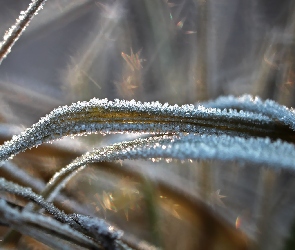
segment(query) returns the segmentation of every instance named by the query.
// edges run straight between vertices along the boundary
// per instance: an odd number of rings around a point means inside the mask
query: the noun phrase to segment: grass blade
[[[21,12],[19,17],[16,21],[16,22],[5,34],[3,38],[3,40],[0,44],[0,64],[6,57],[10,52],[12,47],[19,38],[29,24],[33,17],[38,14],[38,11],[43,8],[44,3],[45,4],[46,0],[32,0],[32,1],[27,9],[27,10]]]
[[[202,106],[184,105],[179,107],[178,105],[171,106],[167,104],[162,105],[158,102],[148,103],[144,103],[132,101],[123,101],[117,100],[113,101],[93,99],[88,102],[78,102],[68,106],[59,107],[44,117],[37,123],[9,141],[4,143],[0,148],[0,160],[6,160],[16,154],[29,148],[37,146],[45,142],[49,142],[66,136],[81,135],[89,133],[122,133],[127,132],[170,133],[178,133],[182,132],[210,134],[226,134],[248,136],[269,137],[273,139],[280,138],[287,141],[294,141],[294,132],[285,124],[271,119],[265,115],[242,111],[238,112],[234,110],[224,110],[209,108]]]

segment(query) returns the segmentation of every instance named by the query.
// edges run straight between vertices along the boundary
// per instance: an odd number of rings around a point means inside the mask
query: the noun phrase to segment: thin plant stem
[[[0,65],[2,62],[10,52],[12,47],[19,38],[29,24],[32,19],[34,15],[38,14],[38,11],[43,8],[44,3],[45,4],[46,0],[33,0],[25,11],[21,11],[19,18],[17,19],[15,24],[11,26],[9,30],[7,31],[6,32],[0,45]]]

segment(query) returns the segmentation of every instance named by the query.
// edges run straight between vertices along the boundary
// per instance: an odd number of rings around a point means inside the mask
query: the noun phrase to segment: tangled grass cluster
[[[185,188],[166,181],[160,176],[151,176],[149,181],[142,177],[139,172],[127,166],[109,163],[140,159],[156,161],[198,161],[208,162],[216,160],[223,162],[234,162],[238,164],[288,171],[295,169],[295,111],[270,100],[263,101],[259,98],[247,95],[236,98],[232,96],[222,97],[214,101],[205,102],[194,105],[173,106],[156,102],[145,103],[133,101],[99,99],[95,98],[87,102],[79,102],[57,108],[33,125],[4,143],[0,148],[0,160],[3,168],[28,184],[33,179],[29,175],[11,161],[14,156],[31,148],[66,137],[94,134],[136,134],[137,138],[133,138],[89,151],[81,155],[56,172],[46,185],[34,179],[29,188],[12,182],[5,178],[0,178],[0,190],[31,202],[23,206],[2,198],[0,202],[0,221],[2,225],[11,229],[2,240],[1,249],[14,247],[20,239],[21,234],[27,235],[55,249],[155,249],[161,246],[161,240],[154,240],[154,245],[121,230],[104,219],[84,213],[83,209],[68,214],[53,204],[54,200],[62,199],[61,189],[81,171],[87,166],[97,163],[103,163],[107,165],[95,165],[103,169],[110,166],[116,173],[125,173],[143,183],[143,192],[147,201],[146,210],[153,229],[157,228],[155,202],[159,192],[161,197],[174,199],[185,211],[182,215],[200,228],[195,240],[200,249],[255,249],[257,243],[251,236],[239,230],[239,220],[237,219],[235,228],[215,213],[213,208],[203,203],[198,195],[188,192]],[[5,58],[34,15],[42,8],[45,1],[35,0],[21,15],[15,24],[5,35],[0,47],[0,61]],[[117,200],[104,191],[104,207],[111,210]],[[211,201],[223,204],[219,190]],[[41,190],[40,195],[33,191],[31,187]],[[127,61],[132,64],[132,58],[125,56]],[[286,243],[286,249],[292,243],[292,239]],[[126,195],[131,199],[130,189]],[[174,211],[176,217],[180,215]]]

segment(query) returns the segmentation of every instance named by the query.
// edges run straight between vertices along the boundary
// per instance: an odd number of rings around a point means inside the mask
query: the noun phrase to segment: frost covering
[[[1,222],[6,223],[26,235],[29,235],[35,238],[56,249],[60,249],[60,243],[58,238],[54,238],[54,240],[48,235],[53,232],[61,238],[66,240],[70,240],[78,245],[86,247],[90,249],[101,249],[97,247],[97,243],[87,237],[79,232],[74,230],[67,225],[59,222],[49,217],[40,214],[32,213],[28,211],[19,211],[9,206],[4,200],[0,199],[0,208]],[[67,247],[67,245],[63,244],[63,249],[74,249],[71,247]]]
[[[44,197],[52,200],[64,185],[75,175],[84,168],[86,164],[98,162],[123,160],[148,159],[152,158],[163,159],[198,160],[203,159],[229,161],[235,160],[241,162],[245,162],[255,164],[261,164],[276,168],[286,168],[295,170],[295,149],[294,145],[286,143],[280,141],[272,142],[268,139],[256,138],[245,139],[240,137],[232,137],[225,135],[185,135],[181,134],[177,136],[163,136],[144,139],[138,139],[131,141],[118,143],[89,152],[79,157],[70,164],[55,174],[46,187],[43,193]]]
[[[214,160],[243,162],[262,165],[280,169],[285,168],[295,170],[295,139],[294,111],[271,101],[264,101],[247,95],[239,98],[231,97],[225,97],[196,106],[192,105],[174,106],[157,102],[147,103],[120,100],[110,101],[106,99],[93,99],[88,102],[78,102],[71,105],[57,108],[44,117],[40,121],[5,143],[0,148],[0,161],[5,161],[22,151],[66,136],[83,135],[90,133],[150,133],[149,138],[140,138],[99,148],[85,154],[78,158],[54,175],[43,191],[41,196],[36,194],[29,188],[25,188],[0,178],[0,190],[19,195],[32,201],[42,207],[58,221],[48,220],[42,215],[36,214],[36,220],[43,224],[45,233],[51,224],[60,238],[64,238],[67,231],[73,238],[76,232],[85,246],[98,242],[107,249],[115,249],[119,245],[123,246],[121,238],[123,232],[101,219],[79,214],[66,214],[55,207],[50,201],[71,178],[91,163],[109,161],[144,159]],[[0,212],[4,213],[3,222],[20,227],[15,221],[20,220],[27,224],[35,215],[27,209],[27,214],[23,214],[11,208],[4,202],[0,202]],[[33,228],[29,228],[35,238],[47,242],[43,235]],[[65,223],[71,227],[62,228],[59,222]],[[83,238],[85,230],[91,238]]]
[[[59,107],[40,120],[40,121],[0,147],[0,160],[5,160],[20,152],[38,145],[55,140],[68,135],[80,135],[88,133],[110,133],[137,132],[162,133],[181,133],[179,132],[210,134],[222,134],[266,137],[266,136],[278,138],[288,136],[287,132],[289,123],[280,123],[261,113],[255,113],[247,111],[241,111],[211,108],[206,108],[203,106],[186,105],[180,106],[176,105],[172,106],[167,103],[163,105],[158,102],[146,103],[131,101],[117,100],[113,101],[93,99],[88,102],[78,102],[68,106]]]
[[[43,6],[47,0],[32,0],[32,1],[26,11],[21,11],[21,12],[18,19],[17,19],[15,24],[10,27],[6,32],[4,36],[3,35],[3,40],[0,44],[0,65],[2,61],[2,60],[6,58],[7,54],[9,54],[11,50],[12,47],[19,38],[29,24],[33,17],[38,14],[38,11],[43,8]]]
[[[254,97],[250,95],[246,94],[240,97],[228,96],[220,97],[215,100],[203,103],[202,104],[206,107],[211,107],[223,109],[238,109],[251,112],[260,113],[270,117],[270,118],[274,118],[279,120],[288,125],[295,131],[295,113],[293,108],[290,109],[275,102],[276,101],[270,100],[263,101],[258,97]]]

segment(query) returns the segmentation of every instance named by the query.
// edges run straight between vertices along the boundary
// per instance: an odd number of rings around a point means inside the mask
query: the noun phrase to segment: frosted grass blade
[[[12,47],[19,38],[29,24],[33,17],[38,14],[38,11],[43,8],[43,6],[47,0],[32,0],[32,1],[29,5],[29,6],[26,11],[21,11],[20,15],[16,21],[16,22],[5,34],[3,38],[3,40],[0,44],[0,64],[6,57],[10,52]]]
[[[166,133],[179,133],[181,132],[211,134],[221,134],[240,135],[245,137],[250,136],[269,137],[274,139],[279,138],[288,141],[294,140],[294,136],[293,131],[283,124],[273,120],[265,115],[242,111],[238,112],[234,110],[223,110],[211,108],[206,108],[203,106],[194,107],[194,105],[172,106],[167,103],[163,105],[158,102],[146,103],[131,101],[117,100],[113,101],[93,99],[88,102],[78,102],[68,106],[59,107],[44,117],[37,123],[9,141],[5,142],[0,148],[0,161],[6,160],[16,154],[27,149],[37,146],[45,142],[50,142],[54,140],[62,138],[63,136],[84,135],[88,133],[115,133],[138,132],[157,133],[161,134]]]
[[[0,190],[4,191],[21,196],[22,197],[30,200],[34,202],[43,208],[49,213],[53,215],[56,219],[62,222],[67,223],[71,225],[75,225],[75,222],[67,215],[63,212],[57,208],[51,203],[45,201],[43,197],[35,193],[30,189],[32,188],[23,187],[12,182],[10,182],[4,179],[5,178],[0,178]]]
[[[97,243],[87,237],[79,232],[72,229],[66,224],[63,224],[47,216],[26,211],[21,212],[16,209],[11,208],[4,200],[0,200],[0,212],[1,216],[0,221],[4,222],[15,228],[19,231],[24,234],[29,235],[52,247],[60,249],[72,249],[68,246],[61,243],[63,242],[58,241],[55,237],[69,241],[80,246],[89,248],[94,249],[99,249]]]
[[[43,197],[33,192],[30,188],[26,188],[0,178],[0,189],[9,193],[18,195],[22,197],[30,200],[37,204],[43,208],[49,213],[55,217],[58,221],[66,224],[70,226],[75,229],[85,231],[90,233],[95,236],[95,238],[100,240],[101,244],[106,245],[110,245],[115,246],[114,241],[119,239],[123,234],[123,232],[115,228],[103,220],[93,217],[91,221],[98,221],[101,223],[90,223],[89,217],[79,214],[72,214],[68,215],[54,206],[52,203],[45,201]],[[43,221],[46,226],[46,219],[44,216]],[[33,219],[32,215],[29,219]],[[67,232],[60,232],[65,234]],[[28,208],[25,209],[28,211]]]
[[[262,114],[271,117],[269,118],[277,119],[287,125],[295,131],[295,113],[293,108],[290,109],[286,107],[279,104],[272,100],[267,100],[263,101],[258,97],[254,97],[250,95],[246,94],[239,97],[229,96],[220,97],[213,101],[205,102],[201,104],[207,107],[225,109],[238,109]]]
[[[70,164],[55,174],[46,187],[42,194],[45,199],[52,200],[60,190],[66,183],[71,178],[80,171],[88,164],[97,162],[114,161],[129,159],[129,160],[157,158],[164,159],[174,159],[185,160],[189,159],[194,160],[210,160],[235,161],[267,166],[279,169],[288,169],[295,170],[295,146],[291,144],[280,141],[271,142],[269,138],[251,138],[247,139],[239,137],[233,137],[225,135],[192,135],[194,134],[185,135],[181,135],[169,136],[168,135],[151,137],[146,139],[138,139],[131,141],[118,143],[89,152],[79,157]]]

